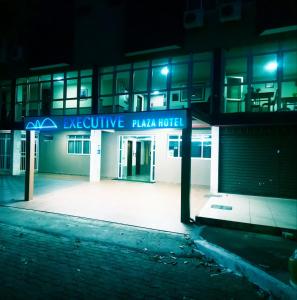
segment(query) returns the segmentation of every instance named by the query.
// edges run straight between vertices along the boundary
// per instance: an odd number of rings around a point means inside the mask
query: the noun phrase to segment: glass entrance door
[[[10,171],[11,165],[11,134],[9,133],[0,133],[0,172],[1,172],[5,173]]]
[[[126,135],[119,137],[119,148],[118,171],[118,178],[126,180],[148,182],[155,182],[155,136],[148,136]]]

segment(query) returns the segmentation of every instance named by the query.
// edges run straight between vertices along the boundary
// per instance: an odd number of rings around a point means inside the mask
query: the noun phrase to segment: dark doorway
[[[132,141],[128,141],[127,158],[127,176],[132,176],[132,165],[133,149],[133,145]]]
[[[45,116],[50,114],[50,105],[51,93],[50,89],[46,88],[43,87],[41,91],[42,95],[42,115],[46,115]]]
[[[136,175],[140,175],[141,171],[141,142],[136,142]]]
[[[141,96],[137,95],[137,99],[136,102],[137,100],[136,106],[136,110],[137,112],[142,111],[143,102],[143,98]]]

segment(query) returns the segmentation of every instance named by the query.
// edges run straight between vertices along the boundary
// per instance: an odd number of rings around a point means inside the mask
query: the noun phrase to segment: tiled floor
[[[72,215],[140,226],[178,232],[184,232],[185,228],[180,222],[180,184],[151,183],[111,180],[103,180],[98,183],[89,183],[87,177],[44,174],[38,174],[35,178],[34,200],[27,202],[23,202],[24,177],[0,176],[0,203],[17,207]],[[191,217],[200,216],[204,217],[285,228],[297,229],[297,200],[225,194],[211,195],[206,187],[191,186]],[[223,206],[230,206],[232,210],[219,209]]]
[[[202,217],[227,220],[253,224],[271,226],[276,227],[293,229],[297,230],[297,200],[291,199],[284,199],[268,197],[262,197],[242,195],[222,194],[214,196],[210,196],[208,201],[199,212],[198,215]],[[233,210],[228,210],[213,208],[212,205],[220,205],[231,206]]]
[[[87,177],[53,175],[47,174],[38,174],[35,178],[34,200],[28,202],[20,201],[23,197],[24,177],[8,177],[0,176],[0,187],[1,191],[0,202],[10,206],[19,207],[29,209],[59,213],[122,223],[139,226],[178,232],[185,232],[185,227],[180,222],[180,184],[152,183],[112,180],[103,180],[98,183],[89,183]],[[203,188],[193,187],[192,192],[191,211],[194,212],[204,205],[207,199],[203,196],[208,193],[208,188]]]

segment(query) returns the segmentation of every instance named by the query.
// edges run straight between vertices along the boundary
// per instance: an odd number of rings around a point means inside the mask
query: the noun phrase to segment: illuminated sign
[[[100,129],[129,130],[162,129],[160,128],[176,128],[180,129],[185,128],[186,122],[186,110],[173,110],[169,111],[157,111],[133,113],[113,114],[92,115],[72,116],[33,117],[25,118],[25,129],[28,130],[91,130]]]

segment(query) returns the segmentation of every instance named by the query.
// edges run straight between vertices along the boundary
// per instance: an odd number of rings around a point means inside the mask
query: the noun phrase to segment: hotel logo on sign
[[[186,110],[177,110],[173,111],[131,113],[108,115],[96,115],[74,116],[63,116],[40,118],[25,118],[25,129],[28,130],[94,130],[98,129],[131,130],[159,129],[166,128],[174,128],[181,129],[185,127],[186,121]]]

